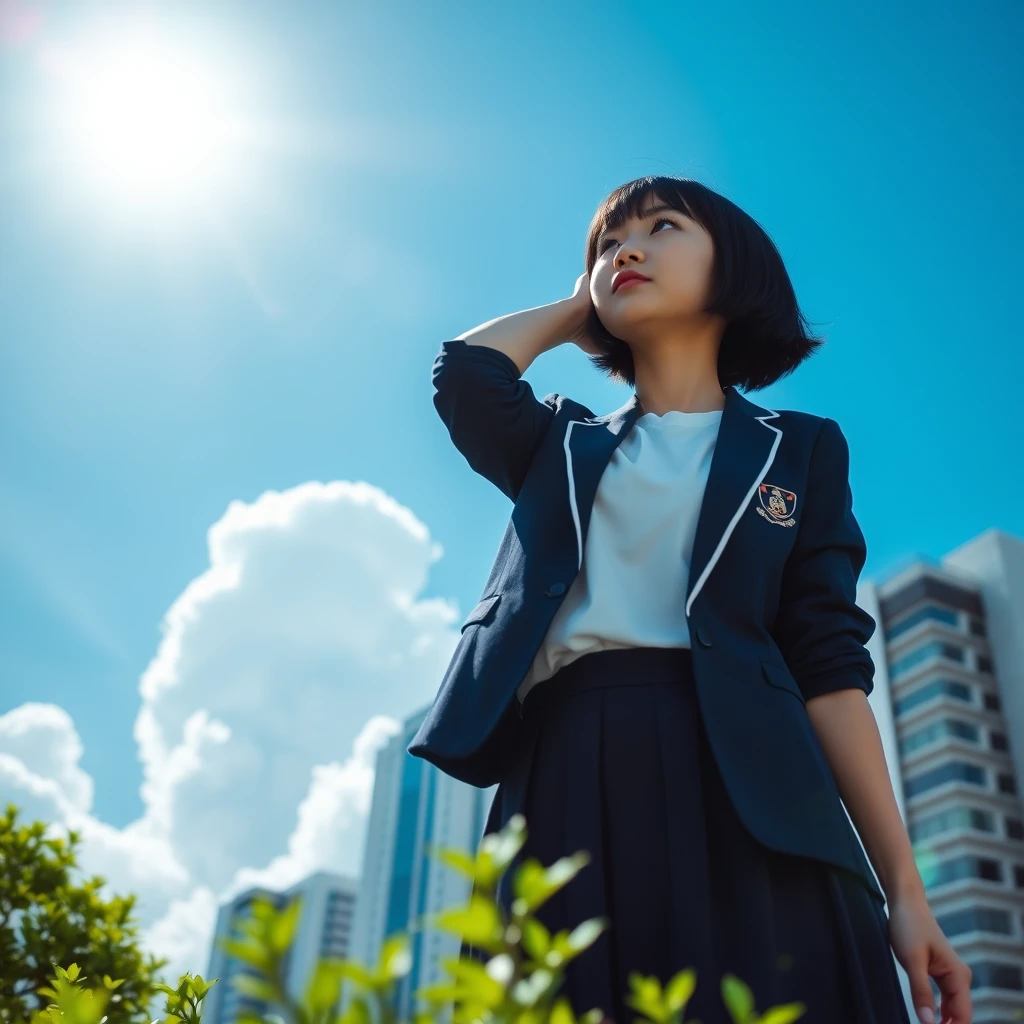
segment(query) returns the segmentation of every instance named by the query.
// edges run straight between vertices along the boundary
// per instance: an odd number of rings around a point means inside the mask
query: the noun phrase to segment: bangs
[[[603,232],[617,230],[631,218],[639,219],[650,198],[657,199],[699,224],[706,230],[710,230],[710,226],[700,209],[696,188],[687,188],[687,184],[700,187],[697,182],[687,179],[648,176],[627,183],[614,190],[602,203],[594,215],[588,232],[585,250],[585,260],[588,272],[592,271],[596,258],[598,240]]]

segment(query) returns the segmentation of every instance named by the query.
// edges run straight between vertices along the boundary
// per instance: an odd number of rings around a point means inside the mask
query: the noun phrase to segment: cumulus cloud
[[[76,811],[86,812],[91,809],[93,798],[93,783],[91,777],[78,765],[84,750],[71,718],[62,708],[53,705],[29,702],[0,717],[0,787],[23,790],[27,799],[23,806],[37,817],[47,819],[62,818]]]
[[[418,598],[441,549],[413,513],[370,484],[334,481],[263,493],[251,504],[235,500],[208,533],[209,567],[183,589],[161,622],[161,642],[139,681],[140,706],[134,731],[143,772],[144,815],[123,829],[115,829],[92,816],[93,784],[80,765],[83,747],[69,715],[54,705],[25,704],[0,717],[0,799],[16,802],[28,816],[82,832],[82,869],[104,875],[113,891],[136,892],[147,946],[172,961],[164,975],[175,980],[182,970],[204,971],[218,901],[254,883],[282,889],[316,869],[359,875],[376,752],[399,728],[399,721],[431,701],[455,643],[459,613],[450,601]]]

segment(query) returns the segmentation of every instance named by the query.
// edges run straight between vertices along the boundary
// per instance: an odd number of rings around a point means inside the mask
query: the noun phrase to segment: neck
[[[716,339],[715,344],[687,345],[675,344],[659,346],[632,345],[635,376],[635,390],[643,412],[661,415],[668,411],[699,412],[722,410],[725,406],[725,394],[718,379],[717,368],[718,347]]]

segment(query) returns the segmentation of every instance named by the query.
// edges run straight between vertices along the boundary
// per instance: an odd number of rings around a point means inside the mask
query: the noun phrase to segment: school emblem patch
[[[772,484],[762,483],[759,487],[760,506],[756,511],[770,522],[782,526],[790,527],[795,525],[795,520],[792,516],[796,506],[796,494]]]

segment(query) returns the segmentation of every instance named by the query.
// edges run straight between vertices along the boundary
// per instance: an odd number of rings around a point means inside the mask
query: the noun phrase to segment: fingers
[[[943,1024],[971,1024],[972,1016],[972,1007],[970,993],[970,985],[972,973],[966,965],[962,965],[962,969],[944,978],[937,979],[942,991],[941,1004],[942,1020]]]

